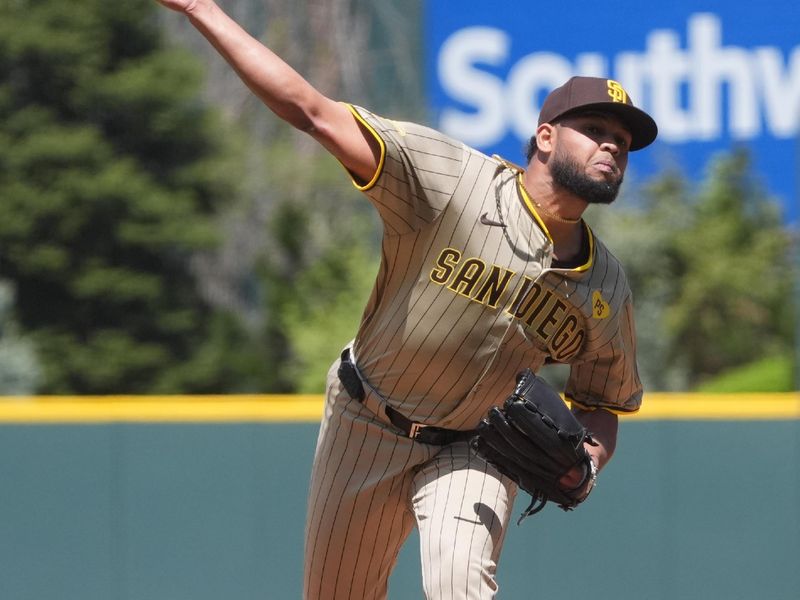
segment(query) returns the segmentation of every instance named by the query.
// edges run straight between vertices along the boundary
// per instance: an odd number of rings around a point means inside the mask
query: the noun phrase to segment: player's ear
[[[548,123],[543,123],[537,128],[536,135],[536,141],[537,149],[543,152],[548,153],[552,151],[553,147],[553,138],[555,130],[555,125]]]

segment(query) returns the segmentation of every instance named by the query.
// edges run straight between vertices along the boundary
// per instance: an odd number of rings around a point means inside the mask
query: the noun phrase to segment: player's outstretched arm
[[[298,129],[311,135],[355,175],[366,182],[373,177],[379,161],[379,148],[373,137],[363,130],[346,106],[323,95],[278,56],[250,35],[232,19],[212,0],[156,0],[167,8],[186,14],[194,26],[216,49],[234,69],[247,86],[279,117]]]

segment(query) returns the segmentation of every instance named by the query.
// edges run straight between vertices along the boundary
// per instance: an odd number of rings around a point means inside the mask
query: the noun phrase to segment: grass
[[[705,382],[696,388],[696,392],[718,393],[767,392],[788,392],[796,389],[794,369],[794,356],[777,356],[765,358],[736,369],[731,370]]]

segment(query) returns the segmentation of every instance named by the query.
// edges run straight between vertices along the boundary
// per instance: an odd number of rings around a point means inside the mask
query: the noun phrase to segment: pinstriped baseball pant
[[[517,488],[471,452],[465,441],[442,447],[421,444],[399,435],[343,390],[336,376],[336,363],[329,374],[327,400],[311,478],[306,526],[304,600],[381,600],[387,597],[387,583],[402,545],[415,525],[419,528],[423,586],[427,600],[489,600],[497,593],[495,571]]]

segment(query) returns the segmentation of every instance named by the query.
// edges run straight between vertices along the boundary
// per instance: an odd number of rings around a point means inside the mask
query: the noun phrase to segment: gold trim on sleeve
[[[346,105],[358,122],[370,132],[380,145],[380,159],[376,170],[371,180],[367,183],[363,185],[358,182],[351,174],[351,179],[355,187],[360,191],[366,191],[370,189],[375,185],[381,174],[385,163],[386,149],[385,142],[378,133],[361,115],[351,103]]]

